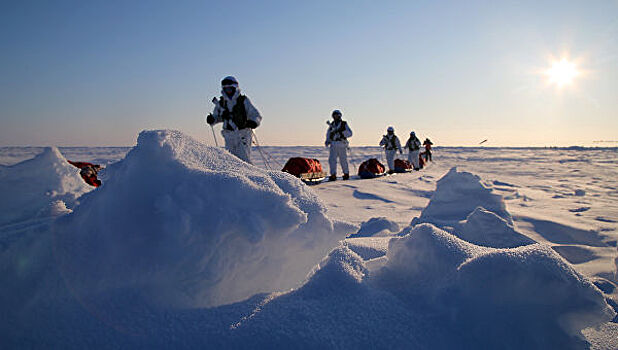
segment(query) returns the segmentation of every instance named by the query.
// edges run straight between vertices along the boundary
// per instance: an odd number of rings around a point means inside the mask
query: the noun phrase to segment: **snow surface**
[[[475,246],[429,224],[420,224],[405,236],[391,240],[384,266],[373,273],[367,269],[362,258],[346,247],[336,248],[304,286],[290,293],[274,297],[235,327],[238,337],[251,337],[258,347],[291,348],[298,344],[311,348],[331,347],[336,348],[518,348],[580,348],[585,344],[580,338],[580,330],[611,318],[614,314],[594,285],[571,268],[550,249],[537,244],[515,249],[494,249]]]
[[[73,214],[59,221],[55,228],[58,255],[62,266],[72,270],[71,276],[64,275],[80,294],[103,293],[121,288],[138,291],[152,302],[166,306],[200,307],[221,305],[246,299],[257,293],[285,290],[298,286],[313,267],[353,226],[334,222],[325,216],[325,208],[314,193],[293,176],[280,172],[269,172],[250,166],[223,150],[203,145],[178,132],[168,131],[152,131],[140,133],[137,146],[127,154],[125,159],[106,168],[109,179],[100,190],[87,196]]]
[[[440,226],[456,226],[460,221],[464,220],[479,207],[484,208],[505,220],[507,224],[512,225],[513,224],[511,216],[507,211],[501,196],[493,192],[491,188],[482,184],[479,176],[466,172],[458,172],[455,166],[443,177],[437,181],[437,186],[429,204],[422,212],[418,222],[430,222]]]
[[[372,218],[367,221],[362,223],[360,229],[355,233],[349,236],[350,238],[363,237],[367,237],[379,235],[386,235],[398,232],[399,230],[399,226],[397,223],[387,219],[386,217],[379,217],[375,218]]]
[[[520,246],[534,243],[535,241],[518,232],[513,228],[513,224],[508,222],[504,219],[496,214],[481,207],[477,207],[467,218],[465,222],[453,232],[455,235],[466,241],[477,245],[498,248],[514,248]]]
[[[2,168],[0,172],[0,211],[0,227],[21,222],[47,218],[66,213],[67,209],[75,206],[78,197],[91,190],[90,186],[84,183],[75,167],[69,164],[56,147],[46,147],[42,152],[32,159],[26,160],[14,165]]]
[[[23,205],[23,210],[3,210],[0,228],[0,283],[9,288],[0,288],[0,342],[3,348],[197,348],[345,348],[618,348],[616,333],[617,310],[618,149],[497,149],[435,148],[434,162],[422,171],[370,180],[339,181],[308,187],[289,175],[263,169],[275,168],[293,155],[320,159],[326,166],[327,149],[319,147],[263,147],[265,158],[254,152],[255,167],[243,164],[223,150],[206,146],[175,131],[142,132],[135,148],[61,148],[36,166],[39,175],[20,178],[18,163],[40,154],[45,148],[0,147],[0,177],[12,172],[16,182],[1,189],[1,197]],[[63,158],[106,164],[101,188],[67,186],[79,179],[78,170],[72,167],[52,188],[59,196],[41,195],[26,181],[56,176],[52,164],[68,165]],[[350,158],[355,167],[365,158],[381,156],[377,147],[354,147]],[[354,232],[372,236],[341,240]]]

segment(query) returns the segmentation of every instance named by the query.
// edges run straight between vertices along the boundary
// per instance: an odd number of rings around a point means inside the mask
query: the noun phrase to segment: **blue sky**
[[[140,130],[158,128],[179,129],[212,144],[212,134],[203,122],[223,76],[233,74],[265,118],[257,132],[263,145],[321,145],[331,110],[340,108],[354,131],[352,145],[377,144],[386,127],[392,124],[402,139],[412,130],[440,145],[474,145],[484,139],[494,146],[592,145],[595,140],[618,140],[618,1],[532,1],[528,2],[452,1],[116,1],[31,1],[0,4],[0,145],[133,145]],[[560,88],[548,84],[542,72],[549,68],[552,60],[565,57],[576,64],[581,73],[570,86]]]

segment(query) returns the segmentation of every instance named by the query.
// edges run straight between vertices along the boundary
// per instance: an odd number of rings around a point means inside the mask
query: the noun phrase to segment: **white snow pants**
[[[250,159],[252,138],[252,129],[248,128],[232,131],[223,129],[221,133],[225,141],[225,147],[229,152],[248,163],[252,164]]]
[[[345,142],[339,141],[335,141],[330,144],[329,165],[331,175],[336,175],[337,171],[337,158],[339,158],[342,170],[344,174],[349,174],[349,171],[347,159],[347,148],[348,144]]]
[[[418,169],[419,167],[419,150],[413,150],[415,151],[410,151],[408,155],[408,160],[412,165],[414,169]]]
[[[395,155],[397,151],[398,150],[385,150],[385,154],[387,163],[389,170],[395,170],[394,161]]]

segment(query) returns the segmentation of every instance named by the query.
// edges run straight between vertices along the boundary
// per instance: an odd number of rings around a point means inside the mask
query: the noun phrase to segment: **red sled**
[[[101,168],[100,165],[87,162],[75,162],[67,160],[70,164],[80,169],[80,174],[84,181],[88,184],[94,187],[98,187],[101,185],[101,181],[97,177],[98,172]]]
[[[402,173],[409,172],[413,170],[413,166],[412,165],[409,161],[400,159],[395,159],[394,164],[395,169],[393,170],[397,173]]]
[[[324,171],[319,160],[315,159],[299,157],[293,157],[288,160],[282,170],[284,172],[290,173],[296,177],[300,178],[302,181],[310,183],[319,182],[325,179],[327,175]]]
[[[376,158],[372,158],[363,162],[359,167],[358,174],[360,178],[364,179],[375,178],[386,174],[384,165],[379,162]]]

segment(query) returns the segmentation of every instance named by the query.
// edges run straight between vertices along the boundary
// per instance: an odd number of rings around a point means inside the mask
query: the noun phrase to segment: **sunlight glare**
[[[549,80],[549,84],[554,84],[560,88],[573,83],[574,78],[578,76],[579,72],[576,68],[575,64],[569,61],[565,58],[563,58],[559,61],[553,62],[552,66],[545,73]]]

